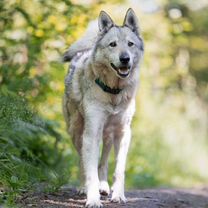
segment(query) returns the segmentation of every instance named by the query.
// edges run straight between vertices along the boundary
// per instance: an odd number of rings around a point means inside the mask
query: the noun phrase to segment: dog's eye
[[[109,46],[114,47],[118,46],[117,45],[115,41],[113,43],[112,41],[109,45]]]
[[[129,41],[128,44],[129,48],[130,47],[134,45],[134,43]]]

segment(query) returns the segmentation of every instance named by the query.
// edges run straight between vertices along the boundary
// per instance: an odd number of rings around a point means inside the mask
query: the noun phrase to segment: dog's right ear
[[[99,16],[98,21],[99,30],[102,31],[108,31],[114,24],[112,19],[111,18],[106,12],[102,11],[101,11]]]

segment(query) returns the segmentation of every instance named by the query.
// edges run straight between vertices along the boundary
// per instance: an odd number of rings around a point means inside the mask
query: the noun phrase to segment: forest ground
[[[208,208],[208,187],[202,187],[200,188],[191,188],[187,189],[181,188],[182,189],[162,188],[151,189],[137,190],[130,190],[126,192],[127,202],[126,204],[117,204],[110,202],[110,197],[101,197],[104,208],[118,208],[122,207],[135,208]],[[50,208],[79,208],[83,207],[87,199],[83,196],[78,196],[75,188],[64,187],[60,190],[54,193],[49,194],[41,193],[26,194],[18,200],[18,204],[22,207],[27,207]]]

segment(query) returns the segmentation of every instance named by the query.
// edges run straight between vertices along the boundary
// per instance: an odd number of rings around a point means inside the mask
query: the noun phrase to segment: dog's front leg
[[[126,202],[126,199],[124,193],[124,189],[125,169],[126,161],[129,145],[131,138],[131,132],[130,125],[127,125],[123,127],[123,132],[120,134],[118,138],[115,138],[114,143],[116,159],[116,166],[114,176],[114,182],[112,188],[113,191],[111,200],[114,202]]]
[[[85,106],[84,112],[85,116],[84,119],[85,121],[83,137],[83,144],[82,148],[83,162],[86,179],[87,197],[86,207],[95,208],[101,207],[102,205],[100,201],[99,187],[98,168],[99,150],[99,146],[100,140],[102,136],[102,132],[105,118],[105,115],[103,111],[100,106],[93,104],[95,103],[91,103],[90,105]]]

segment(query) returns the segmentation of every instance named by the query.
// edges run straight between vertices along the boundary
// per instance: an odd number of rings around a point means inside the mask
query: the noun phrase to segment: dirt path
[[[125,207],[128,208],[208,208],[208,188],[197,188],[193,189],[155,189],[137,190],[127,191],[126,194],[128,202],[125,204],[119,204],[111,203],[108,197],[102,198],[102,202],[105,208],[121,208]],[[50,194],[35,194],[32,196],[24,196],[20,201],[22,207],[27,207],[50,208],[79,208],[84,207],[85,201],[85,197],[81,197],[77,195],[75,189],[65,188],[56,193]]]

